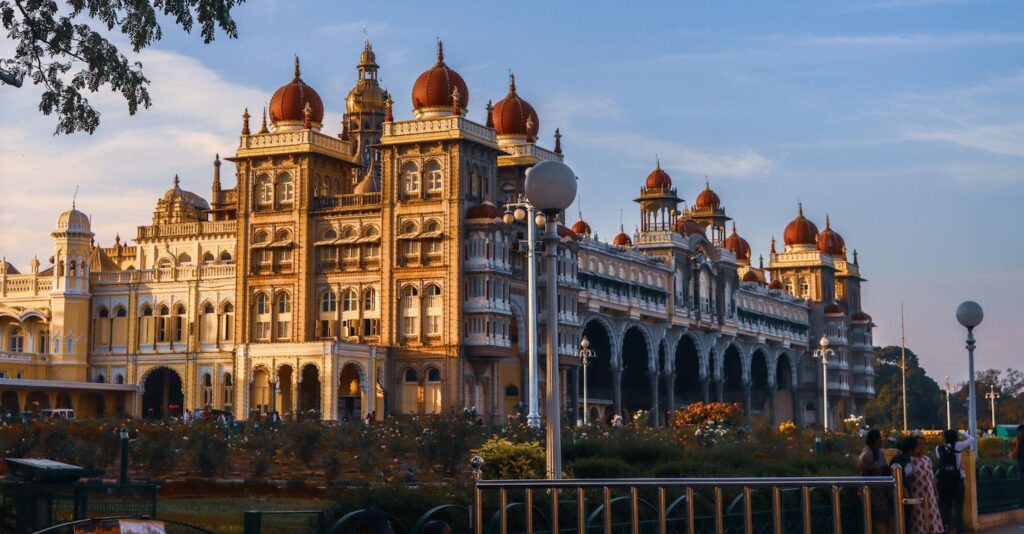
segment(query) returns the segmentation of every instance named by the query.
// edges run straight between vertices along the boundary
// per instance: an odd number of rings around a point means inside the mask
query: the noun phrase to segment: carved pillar
[[[776,424],[781,422],[778,418],[776,413],[777,405],[777,400],[778,388],[777,384],[772,383],[769,387],[769,412],[771,415],[771,422],[773,426]]]
[[[675,372],[671,372],[664,375],[666,391],[666,405],[664,409],[668,414],[667,416],[669,419],[677,406],[676,401],[674,388]],[[670,424],[672,420],[668,419],[666,421],[666,425]]]
[[[747,426],[750,425],[752,420],[752,411],[751,407],[752,401],[752,385],[750,382],[746,382],[743,384],[744,396],[744,413]]]
[[[649,370],[649,380],[651,392],[650,424],[655,427],[660,426],[659,393],[658,389],[659,377],[659,372],[655,369],[653,370]]]
[[[622,415],[621,386],[622,372],[621,367],[612,367],[613,391],[613,413],[615,414]]]

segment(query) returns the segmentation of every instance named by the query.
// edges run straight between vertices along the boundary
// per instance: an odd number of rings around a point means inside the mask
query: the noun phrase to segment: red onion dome
[[[692,218],[687,218],[685,219],[677,219],[674,230],[678,233],[685,236],[694,234],[698,234],[706,238],[705,227]]]
[[[458,90],[458,105],[460,112],[465,113],[469,100],[469,92],[466,83],[459,74],[444,63],[443,48],[442,42],[438,40],[437,61],[435,65],[421,74],[413,85],[412,100],[414,111],[418,113],[433,112],[450,112],[453,106],[453,93]]]
[[[646,179],[645,185],[646,189],[671,189],[672,183],[670,176],[660,168],[660,160],[656,160],[656,169],[651,172]]]
[[[711,209],[718,209],[721,204],[720,198],[714,191],[710,189],[709,182],[706,181],[705,189],[696,197],[694,204],[696,208]]]
[[[495,104],[491,110],[491,118],[496,134],[502,136],[524,136],[528,142],[535,142],[539,129],[539,118],[533,107],[525,100],[517,95],[514,75],[509,73],[509,92],[507,96]]]
[[[582,235],[587,236],[591,235],[592,231],[590,226],[582,218],[581,213],[578,219],[571,228],[574,233],[578,235]]]
[[[620,227],[620,233],[613,237],[612,243],[617,246],[628,247],[632,246],[632,241],[629,235],[624,232],[624,228]]]
[[[816,225],[811,221],[804,217],[802,209],[802,204],[798,204],[798,216],[786,226],[784,233],[784,243],[787,245],[815,245],[818,232]]]
[[[733,222],[732,233],[724,240],[724,247],[735,254],[739,262],[749,265],[750,261],[751,249],[748,242],[737,234],[735,222]]]
[[[321,128],[324,114],[324,105],[318,93],[311,87],[305,84],[300,77],[300,60],[296,56],[293,80],[276,91],[270,101],[268,110],[272,124],[277,125],[304,125],[306,121],[306,107],[309,106],[309,121],[311,126],[315,128]]]
[[[748,270],[744,275],[742,279],[743,282],[761,282],[757,275],[753,270]]]
[[[504,214],[503,210],[489,201],[485,201],[470,208],[466,212],[466,219],[487,219],[502,218]]]
[[[771,281],[769,285],[769,289],[776,290],[783,290],[784,288],[783,284],[780,280],[776,278]]]
[[[829,303],[824,309],[824,313],[827,315],[845,315],[845,311],[842,306],[836,303]]]
[[[871,316],[866,313],[862,311],[856,311],[851,316],[851,320],[854,322],[871,322],[872,320]]]
[[[840,256],[845,257],[845,243],[841,235],[830,228],[830,223],[828,215],[826,215],[825,228],[819,234],[817,240],[817,247],[820,252],[833,256]]]

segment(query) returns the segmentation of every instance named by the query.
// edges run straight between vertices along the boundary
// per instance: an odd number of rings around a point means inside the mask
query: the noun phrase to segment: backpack
[[[957,482],[961,479],[960,471],[957,465],[957,454],[953,445],[947,444],[939,448],[938,475],[938,483],[944,483]]]

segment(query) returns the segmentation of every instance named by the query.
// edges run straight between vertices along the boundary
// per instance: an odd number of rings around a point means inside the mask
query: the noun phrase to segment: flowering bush
[[[799,429],[793,421],[788,420],[781,423],[778,427],[778,431],[783,434],[789,434]]]
[[[473,450],[471,454],[478,455],[485,459],[483,469],[485,478],[510,479],[537,479],[543,477],[545,466],[545,451],[538,442],[515,443],[505,438],[498,437],[489,439],[480,448]]]
[[[713,424],[726,427],[739,426],[743,421],[743,413],[738,403],[722,403],[714,402],[708,403],[696,402],[681,410],[676,410],[673,416],[672,425],[677,428],[688,426]]]
[[[865,418],[861,416],[851,414],[850,416],[843,420],[843,424],[847,432],[854,433],[858,432],[858,430],[864,426]]]

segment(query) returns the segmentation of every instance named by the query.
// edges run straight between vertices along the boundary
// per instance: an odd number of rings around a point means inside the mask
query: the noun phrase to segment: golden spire
[[[661,169],[660,164],[660,158],[656,153],[656,170],[660,170]]]
[[[707,175],[705,175],[705,190],[710,190],[709,180]]]
[[[773,235],[771,239],[771,243],[770,252],[772,254],[776,254],[776,247],[775,245],[776,241],[774,235]]]
[[[826,229],[830,229],[830,222],[829,215],[830,214],[826,213],[825,226]]]
[[[444,65],[443,44],[439,37],[437,40],[437,62],[436,66],[440,66]]]
[[[263,109],[261,128],[258,133],[261,134],[270,133],[267,124],[267,109],[266,105]]]
[[[737,235],[736,224],[735,220],[733,221],[732,222],[732,233],[733,235]]]
[[[510,69],[509,74],[509,94],[515,94],[516,92],[515,78],[514,74]]]
[[[389,93],[385,102],[385,111],[384,122],[393,122],[393,101]]]
[[[805,216],[804,215],[802,207],[802,201],[798,200],[798,218],[802,218]]]
[[[300,59],[298,55],[295,55],[294,64],[294,77],[296,81],[300,78]]]
[[[489,128],[493,128],[494,124],[492,112],[493,112],[493,105],[491,100],[489,100],[486,106],[486,112],[485,125]]]
[[[554,152],[557,154],[561,155],[562,153],[561,140],[562,134],[560,134],[560,131],[557,127],[554,135],[555,139],[555,143]]]
[[[246,135],[244,136],[250,135],[249,121],[250,117],[247,107],[245,107],[243,115],[243,125],[241,135]]]

